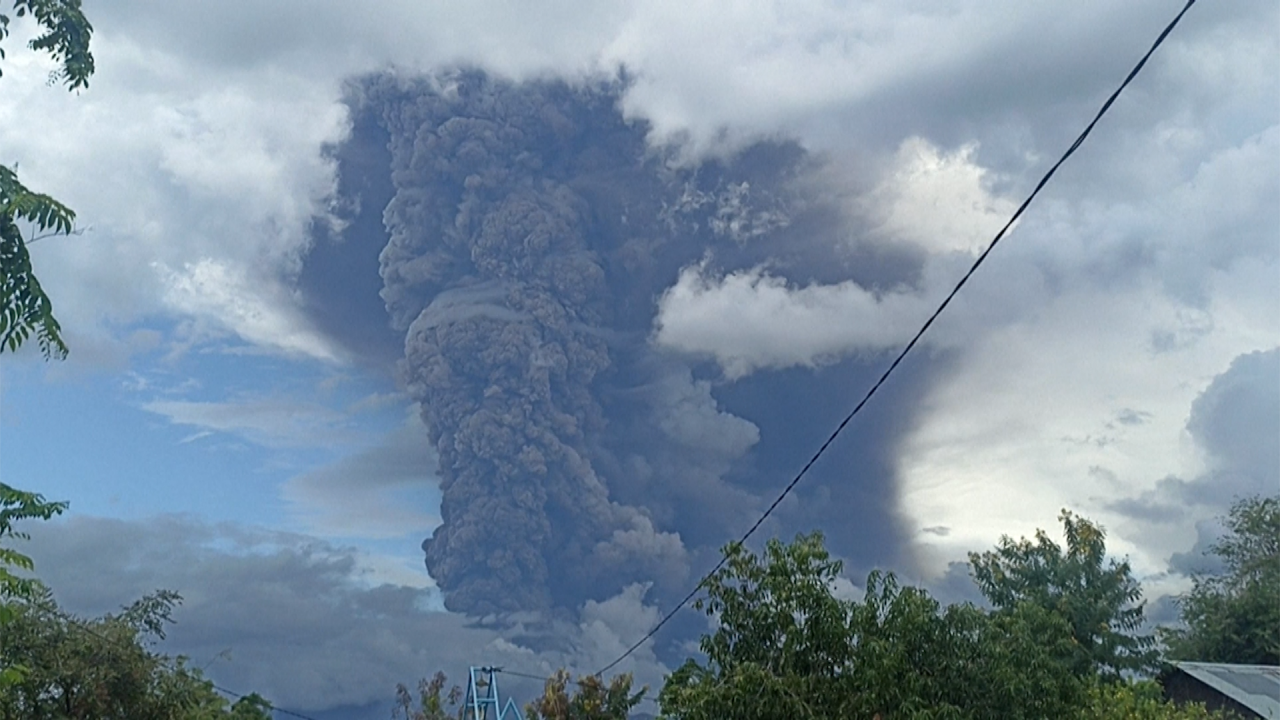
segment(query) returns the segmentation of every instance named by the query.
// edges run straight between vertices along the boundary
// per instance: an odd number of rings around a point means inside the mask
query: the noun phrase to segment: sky
[[[47,363],[31,348],[0,358],[0,481],[71,504],[24,547],[67,609],[99,614],[162,586],[185,596],[165,649],[189,655],[217,681],[321,718],[386,716],[396,683],[492,663],[531,673],[596,670],[640,637],[771,501],[923,321],[1179,8],[1176,2],[660,2],[625,4],[473,2],[458,6],[390,2],[149,2],[87,3],[98,70],[84,92],[48,85],[49,59],[22,49],[32,29],[15,20],[0,79],[0,161],[77,211],[78,235],[39,240],[30,251],[72,353]],[[1271,2],[1198,3],[894,377],[761,531],[772,536],[823,529],[855,592],[870,568],[887,567],[951,600],[974,597],[960,564],[969,552],[1056,525],[1064,507],[1104,525],[1111,553],[1131,561],[1157,619],[1172,619],[1169,596],[1185,589],[1233,498],[1280,488],[1280,16]],[[621,666],[653,686],[684,657],[705,622],[691,611]],[[528,699],[537,683],[512,677],[505,686]]]

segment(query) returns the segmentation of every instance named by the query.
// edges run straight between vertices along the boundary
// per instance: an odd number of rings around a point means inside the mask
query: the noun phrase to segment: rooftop
[[[1280,667],[1272,666],[1190,662],[1175,662],[1175,667],[1217,691],[1256,712],[1264,718],[1280,719]]]

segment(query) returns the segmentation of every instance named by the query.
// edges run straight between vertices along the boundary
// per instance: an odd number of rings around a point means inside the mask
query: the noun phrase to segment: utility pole
[[[497,685],[496,674],[502,670],[498,667],[479,667],[471,666],[469,672],[469,680],[463,708],[463,720],[521,720],[521,714],[513,699],[508,698],[505,705],[501,703]]]

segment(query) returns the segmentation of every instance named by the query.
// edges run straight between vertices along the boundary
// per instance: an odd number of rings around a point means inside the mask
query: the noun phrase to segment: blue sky
[[[265,354],[236,342],[183,352],[157,350],[133,356],[127,371],[92,368],[77,370],[46,362],[29,350],[5,360],[0,395],[0,475],[7,483],[39,492],[51,499],[71,501],[71,513],[139,520],[162,514],[190,514],[211,522],[233,522],[315,534],[403,560],[400,581],[412,570],[419,570],[421,585],[428,582],[420,563],[417,545],[432,525],[430,510],[413,516],[409,527],[396,507],[430,508],[439,504],[438,494],[428,481],[390,489],[362,516],[356,508],[343,508],[341,497],[308,497],[304,489],[288,493],[284,488],[305,485],[309,474],[340,468],[374,452],[411,421],[407,401],[390,380],[313,359]],[[431,477],[431,468],[422,467],[420,480]],[[350,511],[344,522],[333,521],[343,510]]]

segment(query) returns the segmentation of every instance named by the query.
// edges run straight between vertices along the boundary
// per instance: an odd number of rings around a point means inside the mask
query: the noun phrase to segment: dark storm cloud
[[[1228,369],[1217,377],[1193,403],[1186,429],[1207,455],[1207,471],[1201,476],[1188,480],[1174,477],[1162,480],[1156,492],[1166,500],[1177,504],[1205,506],[1224,511],[1235,499],[1254,494],[1275,494],[1280,487],[1280,348],[1244,354],[1236,358]]]
[[[109,612],[159,588],[175,590],[185,597],[162,649],[187,655],[221,685],[246,692],[257,691],[285,708],[304,711],[341,705],[357,708],[373,705],[379,713],[347,717],[386,717],[396,681],[409,683],[439,667],[453,671],[490,656],[499,661],[526,660],[517,653],[503,653],[494,633],[468,628],[463,617],[428,609],[437,600],[435,591],[392,585],[366,586],[356,552],[306,537],[226,525],[215,526],[180,517],[161,517],[139,522],[79,517],[48,525],[32,526],[31,552],[41,576],[67,611],[88,614]]]
[[[1218,376],[1193,404],[1187,428],[1211,457],[1216,478],[1200,480],[1212,482],[1217,493],[1229,489],[1236,492],[1276,490],[1280,485],[1280,348],[1246,354],[1236,358],[1226,372]]]
[[[1121,499],[1108,506],[1131,518],[1155,522],[1170,522],[1209,511],[1222,517],[1236,500],[1253,495],[1274,495],[1280,488],[1280,348],[1244,354],[1234,359],[1229,368],[1215,378],[1193,403],[1186,429],[1206,455],[1206,472],[1189,480],[1173,476],[1161,479],[1154,490],[1136,498]],[[1221,563],[1205,554],[1223,530],[1218,519],[1205,519],[1196,523],[1197,542],[1189,552],[1173,554],[1169,569],[1184,574],[1211,571]]]
[[[1200,574],[1218,574],[1226,571],[1226,566],[1221,557],[1212,553],[1211,548],[1222,535],[1225,529],[1220,519],[1215,518],[1201,521],[1196,526],[1196,542],[1186,553],[1173,553],[1169,562],[1169,571],[1189,576]]]
[[[348,326],[386,322],[405,333],[399,373],[411,397],[421,405],[428,437],[439,456],[442,524],[424,545],[428,566],[451,608],[474,614],[580,607],[584,600],[609,598],[636,581],[653,582],[655,598],[671,597],[714,561],[716,548],[740,534],[789,479],[872,378],[872,363],[851,358],[822,372],[784,371],[724,384],[716,367],[656,350],[650,340],[659,298],[685,268],[701,262],[711,271],[750,268],[766,261],[776,274],[798,282],[834,282],[852,277],[870,287],[890,287],[918,279],[920,258],[848,242],[850,228],[818,183],[822,164],[795,144],[769,141],[697,166],[675,165],[647,143],[648,125],[624,119],[617,107],[621,84],[510,83],[463,70],[426,77],[370,76],[348,86],[354,131],[334,152],[343,173],[338,207],[353,208],[345,233],[351,259],[337,260],[341,243],[317,243],[313,268],[344,261],[365,276],[379,242],[384,313],[379,317],[360,288],[312,282],[318,303],[361,309],[330,320],[337,338],[357,337]],[[893,508],[891,455],[918,390],[887,399],[877,420],[837,447],[765,531],[785,534],[823,526],[837,550],[861,570],[894,560],[902,539]],[[386,160],[394,191],[385,207],[381,232],[369,222],[383,193],[371,158]]]
[[[915,408],[931,386],[931,377],[948,362],[948,354],[940,351],[932,356],[911,357],[813,468],[775,517],[773,525],[764,527],[766,534],[789,537],[798,531],[822,530],[832,550],[845,558],[850,577],[859,580],[872,568],[901,568],[906,540],[897,516],[896,460],[899,440],[910,430]],[[752,375],[722,388],[720,393],[725,409],[751,419],[760,426],[761,439],[733,476],[736,481],[771,499],[787,484],[882,372],[885,358],[852,359],[815,370],[800,368]]]
[[[429,506],[436,481],[433,474],[436,464],[434,451],[422,441],[424,429],[414,416],[405,425],[390,433],[379,442],[332,463],[291,478],[281,488],[281,496],[290,503],[293,515],[310,530],[331,537],[394,538],[418,533],[436,524],[436,508]]]
[[[1160,523],[1177,521],[1185,517],[1185,508],[1178,504],[1154,501],[1150,498],[1124,498],[1110,503],[1108,507],[1129,518],[1150,522]],[[1182,481],[1174,479],[1167,481],[1163,481],[1158,485],[1162,488],[1167,488],[1169,482],[1177,483]]]
[[[947,566],[945,573],[939,578],[927,584],[928,591],[943,604],[971,603],[987,608],[989,604],[972,578],[970,565],[966,562],[951,562]]]
[[[527,631],[518,620],[495,625],[440,610],[438,590],[377,582],[363,553],[309,536],[229,524],[212,524],[188,517],[162,516],[136,521],[77,516],[24,526],[33,537],[22,549],[34,558],[38,572],[65,610],[89,616],[113,611],[158,588],[176,591],[184,597],[160,651],[187,656],[221,686],[242,692],[257,691],[279,706],[327,720],[380,720],[388,716],[396,682],[411,685],[441,669],[455,681],[464,681],[467,666],[496,665],[531,674],[549,673],[562,666],[585,672],[611,660],[656,620],[656,609],[644,605],[646,588],[637,584],[604,601],[584,603],[575,622],[554,622],[536,631],[557,635],[561,649],[530,649],[518,641]],[[645,649],[620,669],[634,672],[641,683],[658,683],[664,670]],[[502,688],[523,704],[542,688],[537,681],[504,675]]]
[[[394,191],[389,174],[390,154],[387,148],[388,137],[376,112],[354,104],[350,106],[351,129],[345,142],[325,148],[325,154],[335,161],[336,201],[331,211],[339,222],[312,222],[311,243],[296,281],[304,309],[315,327],[341,345],[350,356],[362,359],[375,370],[389,368],[401,353],[402,335],[392,329],[379,293],[382,287],[377,257],[388,240],[381,216]]]
[[[1143,631],[1148,632],[1157,627],[1173,625],[1179,622],[1181,617],[1181,612],[1178,606],[1176,597],[1171,595],[1162,595],[1149,601],[1144,608],[1146,626]]]
[[[836,110],[842,138],[856,137],[869,150],[897,147],[901,139],[918,134],[947,149],[978,142],[981,163],[997,173],[996,191],[1022,194],[1062,151],[1177,10],[1166,3],[1147,3],[1025,7],[1024,24],[992,25],[990,16],[966,30],[976,34],[991,33],[987,40],[935,66],[916,65],[911,72]],[[1274,124],[1274,113],[1267,104],[1249,101],[1250,90],[1274,94],[1274,74],[1268,80],[1260,67],[1225,62],[1224,38],[1232,38],[1261,52],[1274,51],[1274,39],[1261,39],[1259,29],[1276,25],[1275,7],[1260,3],[1197,4],[1145,69],[1100,132],[1089,141],[1093,151],[1079,154],[1055,180],[1055,194],[1073,198],[1097,193],[1100,178],[1111,178],[1107,189],[1115,198],[1142,199],[1153,187],[1143,177],[1156,163],[1135,163],[1131,154],[1153,139],[1151,131],[1170,126],[1172,117],[1214,117],[1213,135],[1254,134]],[[1233,100],[1218,107],[1213,87],[1234,89]]]

